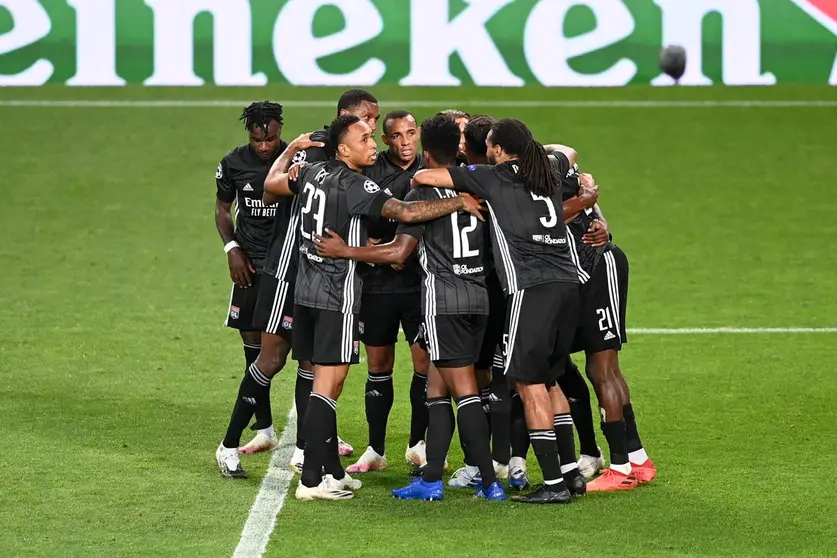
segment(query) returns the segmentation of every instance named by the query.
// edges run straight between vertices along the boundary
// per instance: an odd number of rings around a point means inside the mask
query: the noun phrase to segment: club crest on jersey
[[[284,316],[283,319],[282,323],[282,327],[287,330],[292,330],[293,322],[293,317],[289,316]]]
[[[223,164],[219,163],[215,175],[216,179],[221,179],[223,176],[223,172],[222,165]]]
[[[229,314],[231,319],[238,319],[240,315],[240,308],[236,306],[232,306],[231,305]]]
[[[292,164],[298,163],[305,162],[307,157],[306,151],[302,150],[300,150],[295,153],[292,159]]]
[[[374,182],[370,180],[366,180],[364,183],[364,188],[367,193],[372,194],[376,193],[376,192],[380,191],[380,187]]]

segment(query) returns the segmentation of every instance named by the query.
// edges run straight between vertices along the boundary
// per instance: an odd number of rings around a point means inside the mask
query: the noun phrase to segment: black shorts
[[[506,303],[506,297],[495,271],[487,276],[487,287],[489,299],[489,314],[483,343],[476,366],[477,369],[489,369],[494,364],[496,348],[502,341],[505,325]]]
[[[627,257],[621,249],[615,247],[603,255],[603,259],[594,270],[590,279],[581,288],[581,307],[579,315],[578,326],[572,346],[572,352],[584,351],[591,354],[607,350],[620,350],[623,344],[627,342],[626,327],[625,323],[627,303],[629,266]]]
[[[293,358],[298,361],[310,361],[315,364],[322,365],[357,364],[359,360],[359,343],[358,318],[355,314],[311,308],[297,304],[294,307],[294,333],[292,342]]]
[[[505,372],[507,378],[531,384],[545,384],[551,386],[564,371],[558,366],[569,353],[576,329],[580,299],[580,284],[559,282],[539,285],[521,290],[507,298],[507,323],[504,338]]]
[[[263,279],[263,274],[259,273],[255,273],[251,275],[252,279],[252,286],[245,290],[234,283],[232,286],[229,306],[225,326],[242,331],[260,331],[260,328],[254,324],[254,317],[261,283]]]
[[[294,285],[285,281],[281,281],[271,274],[262,276],[253,321],[253,325],[262,332],[280,336],[287,341],[292,341],[294,298]]]
[[[398,341],[399,325],[403,328],[407,342],[412,345],[415,341],[424,318],[421,307],[421,292],[387,294],[363,293],[361,301],[360,322],[359,326],[361,339],[364,345],[378,347],[394,345]]]
[[[418,335],[419,345],[429,353],[430,359],[437,368],[456,368],[469,366],[475,364],[479,358],[488,320],[488,315],[463,314],[465,315],[427,315]]]

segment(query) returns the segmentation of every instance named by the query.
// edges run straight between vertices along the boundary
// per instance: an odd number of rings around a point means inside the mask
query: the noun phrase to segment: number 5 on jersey
[[[558,223],[558,219],[556,210],[553,201],[549,198],[531,193],[532,200],[541,201],[547,205],[548,215],[549,216],[540,218],[541,224],[546,228],[554,228]]]
[[[309,182],[304,185],[303,193],[306,197],[305,205],[302,209],[302,219],[300,219],[300,230],[303,237],[312,241],[312,232],[305,230],[306,226],[306,220],[305,216],[312,212],[315,201],[317,206],[312,216],[314,226],[313,233],[322,236],[324,231],[324,217],[326,201],[326,195],[324,191],[318,189]]]

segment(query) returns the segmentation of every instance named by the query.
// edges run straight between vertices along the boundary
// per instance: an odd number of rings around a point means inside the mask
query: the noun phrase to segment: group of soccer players
[[[375,139],[380,117],[377,98],[357,88],[340,96],[336,119],[322,130],[282,141],[283,111],[280,103],[254,102],[241,114],[250,142],[228,152],[217,168],[216,224],[226,251],[233,287],[226,325],[240,330],[247,364],[225,436],[215,455],[222,476],[247,477],[239,456],[277,448],[270,403],[270,381],[291,355],[299,363],[294,394],[298,417],[296,447],[289,467],[301,473],[297,499],[350,499],[362,483],[349,475],[385,469],[387,420],[394,401],[393,378],[395,346],[401,328],[410,346],[414,371],[409,394],[412,414],[406,459],[415,465],[409,484],[392,492],[395,498],[435,500],[444,498],[443,474],[456,423],[466,463],[446,483],[452,487],[475,489],[479,498],[506,500],[504,479],[512,491],[528,489],[526,457],[531,444],[545,483],[512,499],[528,503],[568,503],[585,492],[628,490],[653,479],[657,471],[642,446],[618,353],[626,339],[628,258],[611,240],[592,176],[578,172],[576,151],[563,145],[541,145],[522,121],[447,110],[419,124],[410,112],[398,109],[382,117],[383,141],[388,149],[379,152]],[[337,401],[351,365],[359,363],[360,343],[365,345],[368,369],[365,399],[369,446],[355,463],[344,470],[339,457],[354,453],[337,433]],[[569,354],[586,352],[586,373],[600,402],[601,428],[611,452],[608,468],[596,442],[588,386]],[[252,420],[256,436],[241,447],[242,433]],[[581,457],[576,457],[574,426],[579,438]]]

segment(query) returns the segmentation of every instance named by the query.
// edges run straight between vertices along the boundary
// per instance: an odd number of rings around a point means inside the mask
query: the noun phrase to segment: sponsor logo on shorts
[[[231,319],[238,319],[240,315],[240,308],[236,306],[232,306],[231,305],[229,314]]]
[[[287,330],[291,330],[293,326],[293,317],[289,316],[284,316],[283,319],[282,323],[282,327]]]
[[[545,235],[533,235],[532,238],[534,242],[537,242],[552,245],[563,245],[567,243],[566,238],[561,237],[557,238],[553,238],[549,234]]]
[[[453,270],[456,275],[466,275],[480,273],[484,272],[484,267],[480,266],[481,267],[470,268],[466,265],[454,264]]]

